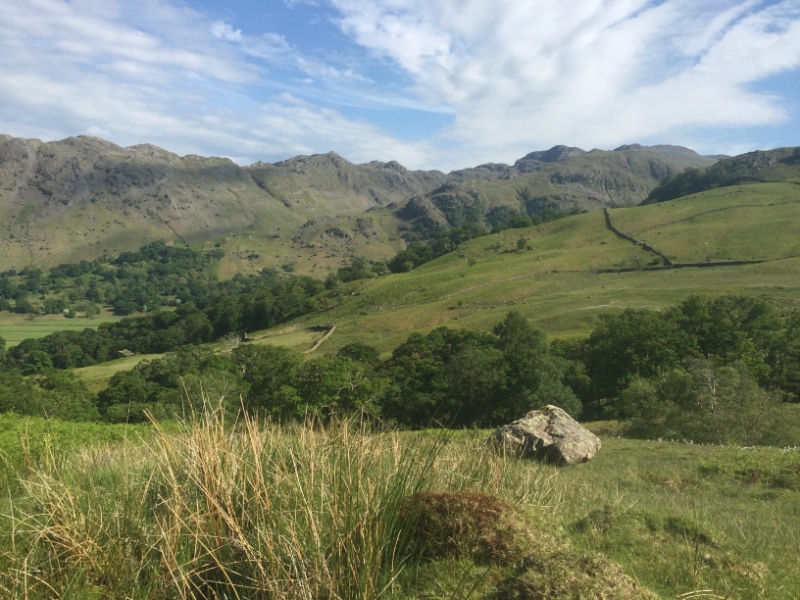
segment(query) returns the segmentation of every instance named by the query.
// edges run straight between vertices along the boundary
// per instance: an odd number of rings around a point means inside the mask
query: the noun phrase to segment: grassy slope
[[[783,257],[800,256],[800,185],[791,182],[733,186],[687,196],[673,201],[629,209],[611,210],[611,217],[616,227],[635,238],[646,242],[668,256],[675,262],[690,263],[735,260],[772,260]]]
[[[336,323],[337,330],[327,347],[333,349],[355,340],[373,343],[386,352],[405,339],[411,331],[423,331],[445,324],[467,328],[488,329],[512,308],[519,310],[545,331],[563,337],[588,335],[599,315],[630,307],[660,309],[673,305],[692,293],[768,295],[781,309],[795,309],[800,288],[800,245],[797,241],[800,216],[793,184],[768,184],[719,190],[659,205],[610,211],[617,228],[643,239],[680,262],[703,262],[701,257],[713,247],[712,259],[736,260],[771,259],[767,263],[752,265],[606,273],[596,273],[597,269],[645,266],[655,257],[607,230],[601,213],[580,215],[529,229],[510,230],[466,243],[460,250],[410,272],[355,283],[340,289],[329,310],[298,320],[298,324]],[[517,250],[516,242],[522,235],[531,249]]]
[[[220,267],[220,277],[226,278],[238,273],[255,273],[265,266],[274,268],[292,264],[294,274],[323,278],[353,257],[358,256],[377,261],[387,261],[405,246],[396,233],[396,220],[384,209],[357,216],[328,217],[317,219],[314,224],[303,226],[295,233],[281,231],[264,235],[258,228],[252,232],[226,235],[210,244],[219,243],[225,254]],[[343,237],[332,233],[335,228],[347,234]]]

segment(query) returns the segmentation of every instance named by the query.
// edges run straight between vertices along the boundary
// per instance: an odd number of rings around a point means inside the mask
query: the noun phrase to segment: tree
[[[361,342],[353,342],[342,347],[337,353],[337,357],[346,358],[372,366],[377,366],[380,358],[380,353],[374,346]]]
[[[345,415],[355,412],[378,413],[378,401],[382,395],[387,383],[385,379],[377,376],[374,371],[364,364],[345,357],[328,358],[323,357],[303,363],[295,372],[294,385],[300,402],[291,407],[285,407],[285,412],[293,412],[299,417],[310,415],[327,418],[335,414]]]
[[[484,416],[493,410],[497,389],[490,389],[486,395],[476,399],[476,391],[479,385],[478,379],[492,381],[498,373],[503,374],[503,366],[497,364],[493,336],[477,332],[461,331],[440,327],[426,335],[412,333],[404,344],[397,347],[390,358],[382,367],[381,371],[389,377],[391,384],[383,400],[384,415],[394,421],[412,427],[429,427],[438,422],[447,425],[460,426],[473,424],[476,413]],[[459,376],[470,379],[468,385],[462,386]],[[463,370],[468,363],[474,370],[468,375]],[[482,411],[476,407],[476,402],[481,402]]]
[[[570,389],[562,381],[566,364],[550,354],[549,345],[545,334],[531,325],[527,318],[517,311],[510,311],[501,323],[495,326],[493,331],[497,338],[498,348],[502,351],[507,367],[507,380],[505,386],[505,396],[501,402],[504,409],[503,420],[509,420],[518,418],[529,411],[550,404],[556,405],[576,417],[581,411],[581,403]]]
[[[774,343],[781,327],[781,322],[773,308],[763,299],[744,296],[726,296],[711,298],[692,294],[668,315],[682,331],[695,338],[701,356],[721,364],[726,364],[741,361],[756,378],[763,380],[768,376],[770,369],[767,359],[769,349]]]
[[[683,331],[673,322],[659,313],[643,310],[627,309],[619,315],[601,315],[600,321],[588,339],[587,369],[592,381],[594,405],[590,407],[593,416],[600,416],[601,411],[614,416],[616,409],[616,400],[620,392],[628,386],[635,377],[650,378],[661,372],[678,367],[682,360],[699,356],[696,339]]]
[[[21,366],[23,374],[30,375],[54,368],[49,354],[41,350],[32,350],[25,358],[25,359]]]
[[[34,378],[35,383],[38,389],[38,397],[39,415],[48,418],[55,418],[73,421],[100,421],[100,414],[96,406],[90,399],[91,395],[87,387],[74,373],[51,370]]]
[[[622,393],[620,408],[624,416],[632,418],[627,432],[638,437],[684,439],[703,443],[726,444],[756,444],[779,445],[791,443],[792,435],[784,436],[779,433],[784,429],[782,421],[793,421],[795,429],[800,425],[800,419],[794,411],[785,411],[780,394],[761,390],[742,362],[721,366],[707,360],[695,360],[688,363],[686,369],[675,369],[650,378],[635,378]]]
[[[290,419],[297,416],[296,405],[301,402],[295,387],[295,375],[302,362],[300,355],[285,348],[276,346],[259,346],[248,345],[237,348],[232,355],[232,361],[239,367],[242,378],[249,388],[243,398],[246,410],[270,414],[276,417]]]

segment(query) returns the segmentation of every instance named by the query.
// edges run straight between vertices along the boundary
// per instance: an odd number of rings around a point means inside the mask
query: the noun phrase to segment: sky
[[[449,171],[490,162],[511,163],[528,153],[558,145],[610,149],[628,143],[684,145],[704,154],[737,154],[751,150],[800,145],[800,0],[0,0],[0,133],[49,141],[77,135],[96,135],[123,146],[149,142],[181,155],[225,156],[243,165],[258,161],[275,162],[299,155],[334,151],[355,163],[396,160],[409,168]]]

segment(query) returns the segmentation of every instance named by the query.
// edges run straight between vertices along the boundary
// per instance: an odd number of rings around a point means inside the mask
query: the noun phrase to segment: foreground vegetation
[[[210,410],[178,428],[130,430],[121,438],[76,445],[73,436],[50,423],[48,443],[37,452],[19,451],[31,444],[32,424],[3,418],[7,470],[0,548],[0,594],[9,599],[78,598],[162,599],[267,598],[623,598],[688,597],[789,600],[800,594],[800,512],[800,456],[796,450],[729,448],[603,438],[604,449],[591,463],[566,470],[498,455],[484,445],[488,432],[462,432],[446,437],[430,432],[384,433],[355,420],[281,427],[244,418],[235,424],[226,423],[224,410]]]

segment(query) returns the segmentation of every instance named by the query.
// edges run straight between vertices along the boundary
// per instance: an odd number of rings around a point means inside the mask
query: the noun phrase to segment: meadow
[[[95,329],[102,323],[118,320],[118,318],[109,316],[94,318],[66,318],[62,315],[46,315],[33,317],[2,311],[0,315],[0,336],[6,340],[6,346],[10,347],[16,345],[26,338],[40,338],[58,331],[81,331],[87,328]]]
[[[233,424],[211,406],[208,413],[169,428],[62,424],[5,416],[0,421],[5,472],[0,539],[0,593],[7,599],[70,598],[494,598],[675,598],[800,599],[800,452],[796,449],[711,447],[675,441],[635,441],[604,435],[602,452],[587,464],[562,469],[501,455],[486,447],[487,431],[386,432],[358,421],[282,426],[245,419]],[[600,434],[616,432],[617,424],[595,424]]]
[[[536,326],[556,338],[587,337],[603,313],[618,313],[627,308],[663,310],[680,302],[691,294],[764,296],[783,313],[795,310],[800,296],[796,219],[787,218],[797,206],[784,203],[784,184],[775,184],[776,190],[760,190],[760,196],[717,190],[696,197],[649,206],[609,211],[616,227],[682,262],[702,262],[709,251],[714,260],[766,260],[758,264],[662,269],[659,257],[607,230],[602,212],[587,213],[524,229],[512,229],[466,242],[456,251],[408,272],[348,283],[326,294],[320,304],[321,310],[294,321],[299,327],[335,322],[338,331],[325,346],[331,350],[357,340],[373,344],[386,353],[401,343],[411,331],[425,332],[442,325],[487,331],[511,309],[521,312]],[[730,216],[705,236],[678,233],[687,228],[684,221],[709,212]],[[755,209],[742,206],[761,202],[765,207]],[[751,222],[754,228],[750,235],[745,232]],[[717,249],[728,243],[724,252]]]

